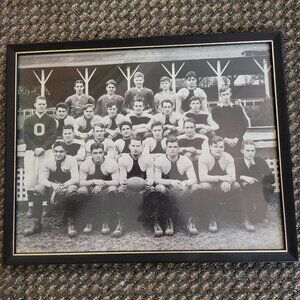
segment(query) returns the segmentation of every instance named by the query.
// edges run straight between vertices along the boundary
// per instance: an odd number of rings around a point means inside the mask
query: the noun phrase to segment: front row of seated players
[[[265,221],[267,204],[265,194],[266,187],[270,187],[274,181],[269,168],[265,161],[255,156],[255,145],[251,142],[244,142],[242,148],[243,158],[234,161],[231,155],[224,151],[224,142],[223,138],[216,136],[209,140],[209,150],[201,153],[198,163],[199,182],[197,179],[195,169],[192,162],[188,157],[180,155],[179,140],[174,136],[166,138],[164,152],[154,158],[149,153],[149,147],[145,146],[140,138],[134,137],[130,139],[129,148],[129,153],[123,153],[118,157],[118,161],[106,155],[104,144],[98,141],[93,141],[90,146],[90,155],[81,163],[78,172],[78,163],[75,156],[67,155],[68,147],[64,141],[56,141],[52,148],[53,154],[46,158],[41,167],[39,184],[35,189],[32,197],[33,205],[33,221],[32,226],[24,231],[24,235],[31,235],[41,231],[42,203],[50,198],[52,203],[64,208],[65,217],[68,221],[68,234],[71,238],[77,235],[76,220],[80,219],[85,221],[84,233],[89,234],[93,229],[93,219],[100,218],[102,223],[101,233],[110,234],[112,223],[116,226],[112,232],[113,236],[119,236],[123,233],[128,215],[124,214],[128,207],[128,203],[137,199],[127,188],[127,180],[133,177],[139,177],[145,179],[145,190],[139,193],[143,196],[141,220],[147,225],[152,227],[155,236],[172,235],[177,225],[184,223],[189,235],[194,235],[198,234],[197,224],[196,220],[200,218],[200,212],[208,215],[209,231],[216,232],[218,228],[216,217],[218,210],[218,201],[231,198],[235,200],[239,214],[247,231],[254,231],[256,222]],[[63,128],[64,140],[68,142],[67,134],[72,128],[68,125]],[[152,130],[159,129],[161,135],[161,125],[153,124]],[[121,125],[129,127],[129,125],[125,123]]]

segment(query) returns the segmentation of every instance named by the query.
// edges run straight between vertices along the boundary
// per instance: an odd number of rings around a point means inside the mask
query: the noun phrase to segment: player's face
[[[128,138],[130,137],[132,133],[132,128],[131,130],[130,126],[126,125],[123,125],[121,129],[121,133],[123,138]]]
[[[189,77],[186,79],[186,83],[188,88],[192,88],[192,89],[197,87],[197,79],[194,77]]]
[[[191,101],[190,106],[192,111],[197,112],[199,112],[201,107],[201,104],[199,100],[193,100],[195,101]]]
[[[137,88],[141,88],[143,86],[144,80],[142,77],[134,77],[134,81],[133,79],[135,85]]]
[[[45,112],[47,106],[46,101],[47,100],[39,99],[35,102],[34,106],[36,110],[36,112],[41,114]]]
[[[139,101],[135,101],[133,105],[133,110],[134,110],[136,114],[142,114],[143,110],[144,110],[144,106],[143,102]]]
[[[195,124],[191,122],[186,122],[184,126],[185,134],[189,137],[193,137],[195,134]]]
[[[256,150],[254,145],[245,145],[243,150],[242,148],[241,151],[244,155],[244,159],[245,158],[248,160],[253,160],[254,156],[255,156]]]
[[[142,142],[140,141],[135,140],[131,140],[129,147],[130,150],[132,155],[139,155],[142,151]]]
[[[63,129],[62,136],[63,136],[63,140],[67,143],[69,143],[73,141],[74,137],[74,131],[71,129]]]
[[[166,154],[171,157],[177,156],[179,152],[179,146],[177,141],[172,143],[170,141],[167,145],[166,151]]]
[[[106,90],[109,95],[113,95],[115,92],[116,88],[114,84],[109,84],[108,86],[107,84]]]
[[[56,161],[59,161],[64,160],[65,156],[66,158],[66,153],[63,147],[61,146],[56,146],[53,150],[54,154],[54,157]]]
[[[221,93],[220,94],[220,99],[221,103],[225,104],[223,105],[228,105],[230,103],[231,97],[231,91],[229,90],[227,90]]]
[[[58,107],[56,113],[57,119],[65,119],[67,116],[67,109],[60,107]]]
[[[93,107],[88,107],[88,108],[84,110],[84,117],[87,119],[91,119],[94,115],[94,111]]]
[[[163,131],[162,126],[158,125],[159,126],[154,126],[152,129],[153,138],[156,140],[158,140],[162,139],[162,133]]]
[[[105,129],[101,127],[96,126],[95,128],[94,126],[94,139],[97,140],[103,140],[104,138],[105,133]]]
[[[163,102],[163,107],[162,107],[164,115],[170,115],[172,113],[173,107],[171,103],[167,102],[165,102],[164,104]]]
[[[164,81],[160,83],[160,88],[165,91],[168,91],[170,88],[171,83],[168,81]]]
[[[76,92],[76,94],[82,94],[84,89],[84,85],[81,83],[76,83],[74,87],[74,89]]]
[[[115,117],[117,114],[118,110],[116,105],[111,106],[113,107],[108,107],[107,110],[109,116],[111,117]]]
[[[95,163],[103,161],[105,153],[104,153],[103,149],[99,148],[100,149],[93,149],[92,153],[91,151],[92,157],[92,158]]]
[[[210,151],[213,156],[217,158],[222,156],[221,155],[223,154],[224,150],[224,143],[223,141],[219,141],[219,142],[211,144],[210,147]]]

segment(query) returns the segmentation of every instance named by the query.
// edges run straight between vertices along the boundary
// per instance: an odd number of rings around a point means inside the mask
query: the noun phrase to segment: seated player
[[[75,118],[77,118],[83,115],[83,111],[84,107],[88,104],[93,104],[91,105],[95,106],[95,102],[94,98],[90,96],[83,93],[84,89],[84,82],[81,80],[76,80],[75,83],[74,88],[75,92],[76,93],[71,96],[68,97],[65,101],[68,107],[68,114]]]
[[[109,234],[110,230],[109,221],[113,221],[117,219],[118,224],[116,229],[113,233],[114,236],[118,236],[122,234],[120,228],[121,224],[121,220],[119,216],[120,212],[120,208],[118,202],[117,187],[119,184],[119,174],[117,162],[109,157],[105,157],[104,147],[103,143],[95,142],[91,145],[91,156],[80,165],[80,178],[78,194],[85,198],[86,206],[86,215],[85,217],[87,224],[84,229],[84,233],[88,234],[91,233],[93,229],[91,220],[95,217],[102,219],[102,234]]]
[[[175,109],[171,100],[163,100],[161,104],[162,110],[161,112],[157,114],[152,117],[152,122],[159,122],[163,124],[164,136],[168,136],[170,133],[176,131],[178,134],[178,129],[179,123],[182,119],[182,115],[177,113],[173,111]]]
[[[197,77],[195,72],[193,71],[189,71],[186,75],[186,87],[182,88],[177,92],[176,109],[177,113],[183,113],[189,111],[190,108],[189,103],[190,105],[190,100],[192,96],[198,96],[204,104],[205,110],[207,110],[207,96],[203,89],[197,87]]]
[[[208,110],[204,110],[203,105],[202,107],[202,101],[206,102],[204,99],[201,101],[200,97],[196,96],[192,96],[190,99],[190,109],[188,112],[184,113],[184,117],[187,118],[191,118],[195,120],[196,128],[196,132],[202,134],[206,135],[211,132],[219,129],[219,127],[217,123],[213,120],[211,115]]]
[[[108,102],[106,106],[108,114],[102,118],[101,123],[103,123],[106,129],[106,133],[107,133],[109,138],[113,139],[115,138],[119,135],[120,131],[118,126],[122,123],[127,120],[128,121],[129,119],[122,114],[118,113],[118,107],[116,103],[114,102]]]
[[[52,204],[60,205],[64,209],[68,222],[68,234],[71,238],[77,235],[74,225],[74,216],[78,209],[78,205],[76,197],[77,185],[79,181],[79,176],[77,163],[75,159],[71,156],[66,155],[66,146],[64,142],[60,141],[56,141],[53,146],[53,156],[49,156],[42,164],[40,171],[40,184],[35,188],[35,192],[33,196],[34,203],[33,222],[30,228],[25,229],[24,235],[30,236],[41,231],[42,227],[41,223],[42,213],[42,203],[45,198],[51,198]]]
[[[93,139],[88,141],[85,146],[86,156],[86,158],[90,156],[91,154],[91,145],[96,142],[104,145],[104,149],[105,155],[107,155],[111,158],[115,158],[115,147],[114,143],[111,139],[107,138],[105,138],[106,131],[104,125],[101,123],[97,123],[93,125],[92,133]]]
[[[224,137],[225,147],[225,151],[231,154],[235,158],[240,156],[240,150],[244,135],[247,129],[248,123],[247,119],[243,110],[240,105],[236,105],[231,102],[231,98],[232,94],[230,87],[226,86],[221,86],[219,90],[220,101],[217,106],[213,107],[212,112],[212,116],[215,122],[219,125],[219,129],[215,133],[219,136]]]
[[[93,129],[94,124],[102,122],[101,121],[101,117],[94,114],[94,107],[92,104],[88,104],[84,106],[83,111],[83,116],[76,118],[74,124],[75,135],[79,138],[83,139],[85,141],[89,140],[92,137],[93,133],[92,127]]]
[[[143,87],[144,81],[144,74],[140,72],[136,72],[134,75],[133,81],[135,85],[135,87],[131,88],[127,91],[126,92],[124,98],[125,98],[124,107],[125,105],[125,110],[127,114],[132,112],[135,99],[135,97],[143,98],[144,100],[144,104],[145,114],[149,114],[153,112],[154,112],[155,108],[154,107],[154,96],[152,90],[145,87]]]
[[[218,226],[215,217],[218,209],[217,204],[218,200],[223,199],[229,200],[229,198],[234,198],[238,207],[240,217],[243,219],[246,230],[250,231],[254,231],[255,229],[252,223],[250,222],[245,209],[244,199],[241,194],[241,188],[239,184],[236,180],[236,174],[234,162],[232,156],[224,151],[224,138],[216,136],[209,140],[209,152],[204,152],[199,159],[199,174],[200,182],[199,187],[202,193],[202,201],[203,211],[207,212],[209,219],[209,232],[218,232]]]
[[[62,138],[62,129],[64,125],[71,125],[73,126],[75,120],[72,116],[68,116],[68,108],[66,104],[67,103],[61,102],[56,105],[56,114],[55,119],[57,127],[57,138]]]
[[[77,139],[74,138],[75,134],[74,131],[74,127],[71,125],[64,125],[62,129],[62,136],[64,143],[65,141],[66,154],[74,157],[79,164],[84,160],[85,156],[85,144],[83,140]]]
[[[145,180],[145,190],[139,193],[145,198],[153,189],[154,179],[154,164],[153,160],[150,155],[146,155],[142,154],[143,150],[142,141],[139,137],[133,137],[130,142],[129,148],[130,150],[130,154],[125,154],[120,157],[118,161],[120,176],[120,185],[119,190],[121,198],[125,199],[126,203],[123,205],[124,209],[127,209],[127,218],[132,217],[132,213],[130,213],[130,208],[139,200],[139,196],[132,194],[135,192],[129,192],[127,188],[127,180],[133,177],[137,177],[141,178]]]
[[[123,107],[124,103],[124,99],[122,96],[115,94],[116,88],[116,81],[113,79],[111,79],[106,82],[106,88],[107,94],[103,95],[98,99],[96,107],[96,114],[101,116],[102,117],[108,115],[107,106],[108,102],[113,102],[117,105],[118,111],[121,111]]]
[[[256,152],[256,148],[253,141],[243,141],[241,151],[243,156],[235,160],[237,180],[242,185],[242,194],[245,200],[246,208],[250,222],[253,224],[266,221],[267,207],[267,193],[273,190],[274,177],[268,165],[265,160],[259,157],[255,156]]]
[[[115,140],[115,147],[117,154],[116,159],[118,159],[121,155],[126,153],[128,154],[130,153],[130,149],[129,148],[130,142],[133,136],[132,133],[132,124],[129,122],[125,121],[119,125],[119,127],[121,134],[121,138]]]
[[[162,123],[158,122],[155,122],[151,124],[151,129],[152,137],[147,138],[143,141],[144,153],[149,153],[155,161],[156,156],[157,157],[165,154],[166,144],[166,138],[163,138],[163,127]]]
[[[127,116],[132,124],[133,134],[138,135],[136,134],[140,134],[142,135],[146,133],[150,130],[150,124],[151,118],[152,116],[145,112],[144,109],[145,107],[144,102],[144,98],[140,97],[141,96],[136,96],[134,100],[133,107],[133,112],[127,115]]]
[[[148,202],[148,217],[152,222],[155,237],[163,235],[163,228],[165,228],[165,235],[174,235],[174,228],[173,223],[174,221],[178,222],[177,210],[177,206],[179,206],[180,210],[184,216],[189,215],[192,208],[190,207],[192,194],[194,189],[194,185],[197,181],[195,171],[192,162],[186,157],[179,154],[179,147],[177,139],[174,137],[168,137],[166,143],[166,155],[159,156],[155,160],[155,193]],[[195,226],[191,217],[188,221],[187,229],[189,234],[195,234]]]
[[[155,112],[158,113],[162,111],[162,105],[161,105],[163,100],[169,100],[172,102],[173,110],[176,106],[176,93],[171,90],[170,91],[171,83],[171,79],[165,76],[161,78],[160,79],[160,89],[161,91],[155,94],[154,97]]]

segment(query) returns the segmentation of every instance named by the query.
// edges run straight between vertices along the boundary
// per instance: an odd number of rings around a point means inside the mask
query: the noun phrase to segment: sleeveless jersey
[[[190,101],[190,99],[193,95],[194,97],[194,90],[189,90],[189,92],[188,96],[184,99],[182,101],[182,105],[181,107],[184,112],[189,111],[190,109],[190,105],[189,107]]]
[[[160,153],[164,154],[165,152],[162,147],[162,140],[158,141],[156,141],[156,144],[155,148],[149,153],[155,153],[153,154]]]
[[[215,159],[215,163],[213,167],[209,172],[208,170],[208,175],[215,176],[222,176],[227,174],[226,170],[221,169],[220,165],[219,164],[219,160]]]
[[[77,143],[73,143],[69,144],[66,144],[66,154],[72,156],[73,156],[77,155],[79,148],[80,150],[81,145]]]
[[[162,174],[162,178],[167,179],[171,179],[183,181],[183,180],[187,180],[188,178],[186,174],[180,174],[178,170],[177,163],[178,159],[174,162],[170,161],[171,165],[171,166],[170,170],[168,174]]]
[[[60,183],[64,183],[70,179],[71,179],[71,174],[69,170],[67,172],[63,172],[61,167],[62,161],[58,162],[56,162],[56,166],[57,166],[55,171],[51,171],[50,169],[49,180],[51,182]]]
[[[99,179],[103,180],[108,181],[112,180],[111,175],[112,174],[106,175],[104,175],[101,169],[101,165],[103,164],[95,164],[95,173],[93,174],[88,174],[87,179],[88,180],[95,179]]]
[[[193,118],[195,120],[196,124],[201,124],[208,125],[208,121],[207,123],[208,118],[208,114],[195,114],[191,112],[187,112],[185,116],[188,118]]]
[[[82,133],[87,133],[91,131],[92,130],[92,126],[91,124],[92,118],[90,119],[85,119],[86,123],[86,126],[85,127],[81,126],[79,126],[78,131]]]
[[[146,179],[146,171],[142,171],[138,163],[138,159],[136,160],[132,158],[133,160],[133,164],[132,169],[128,172],[127,177],[128,178],[135,177],[139,177],[145,179]]]
[[[135,125],[148,124],[151,119],[150,118],[146,116],[139,117],[133,116],[131,116],[129,117],[133,126]]]

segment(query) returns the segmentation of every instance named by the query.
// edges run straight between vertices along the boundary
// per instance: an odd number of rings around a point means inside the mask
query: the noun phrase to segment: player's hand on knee
[[[107,185],[106,184],[103,180],[99,179],[95,179],[97,180],[94,180],[94,184],[97,186],[101,186],[99,187],[103,188]]]
[[[170,183],[171,186],[177,189],[181,189],[181,181],[177,180],[171,180]]]
[[[42,154],[46,151],[42,148],[36,148],[34,151],[34,155],[37,156],[43,155]]]
[[[229,182],[223,181],[225,182],[222,182],[220,186],[222,191],[225,193],[230,191],[231,187],[231,184]]]
[[[66,190],[65,186],[63,184],[59,184],[53,183],[52,186],[53,190],[58,194],[64,194],[64,193]]]
[[[103,188],[101,186],[97,185],[96,185],[93,190],[92,193],[95,194],[100,193]]]

